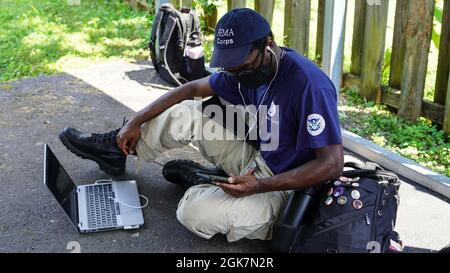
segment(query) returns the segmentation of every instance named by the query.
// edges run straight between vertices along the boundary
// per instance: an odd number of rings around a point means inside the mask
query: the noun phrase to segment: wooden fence
[[[409,120],[415,120],[421,116],[443,126],[444,131],[450,135],[450,0],[445,0],[444,5],[437,71],[435,86],[434,101],[423,100],[428,61],[432,32],[435,0],[396,0],[396,7],[393,39],[390,65],[389,86],[382,86],[381,80],[385,49],[388,9],[388,0],[348,0],[355,1],[351,63],[350,72],[343,75],[343,86],[350,87],[359,90],[360,95],[377,103],[383,103],[396,109],[399,116]],[[300,54],[308,55],[309,35],[311,12],[311,0],[285,0],[284,21],[284,30],[285,44],[296,49]],[[320,65],[322,55],[324,28],[325,0],[319,0],[317,10],[317,37],[315,42],[317,61]],[[272,23],[274,8],[274,0],[255,0],[255,9],[263,15],[268,21]],[[228,10],[233,8],[246,6],[246,0],[227,0]],[[186,6],[191,5],[192,1],[183,0],[181,5]]]

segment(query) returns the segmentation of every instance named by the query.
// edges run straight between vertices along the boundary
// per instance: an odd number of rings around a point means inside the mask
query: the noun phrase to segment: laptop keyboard
[[[88,224],[88,228],[93,229],[113,227],[117,227],[116,210],[114,200],[108,197],[116,198],[112,188],[112,184],[97,184],[95,185],[90,185],[86,187],[86,193]]]

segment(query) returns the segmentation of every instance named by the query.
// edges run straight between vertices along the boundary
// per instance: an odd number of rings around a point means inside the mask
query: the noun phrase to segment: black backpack
[[[202,42],[203,37],[200,28],[200,22],[198,17],[193,9],[183,8],[179,11],[170,4],[162,4],[154,20],[149,43],[150,55],[154,68],[164,80],[177,86],[193,80],[201,78],[207,75],[204,64],[204,59],[203,55],[193,58],[187,53],[191,50],[199,50],[203,53]]]
[[[402,244],[398,235],[394,230],[399,202],[399,191],[400,182],[396,174],[392,172],[384,170],[377,164],[370,164],[371,168],[347,161],[346,166],[354,169],[344,171],[343,176],[335,181],[330,181],[324,188],[320,199],[317,213],[312,221],[305,230],[294,239],[291,252],[326,252],[339,253],[398,252],[402,251]]]
[[[403,247],[398,234],[394,230],[399,200],[398,193],[400,182],[396,174],[383,169],[377,164],[369,162],[363,166],[353,162],[346,162],[345,166],[352,169],[344,171],[342,177],[334,181],[329,181],[319,189],[308,189],[294,192],[290,197],[288,202],[274,228],[274,235],[271,243],[272,249],[278,252],[309,253],[324,253],[328,252],[337,253],[401,252]]]

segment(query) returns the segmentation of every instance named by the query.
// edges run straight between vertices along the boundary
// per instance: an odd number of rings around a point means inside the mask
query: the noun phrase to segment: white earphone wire
[[[144,205],[140,206],[136,206],[128,204],[122,201],[117,198],[114,198],[110,196],[108,198],[118,202],[126,206],[133,208],[139,209],[144,208],[148,205],[149,201],[149,199],[145,196],[140,194],[138,195],[146,200],[146,201]],[[95,184],[98,184],[100,182],[113,182],[113,180],[111,179],[102,179],[95,181]]]
[[[266,90],[265,90],[262,98],[256,109],[256,113],[254,116],[248,109],[247,111],[247,106],[246,104],[240,88],[240,84],[238,81],[238,90],[240,94],[243,101],[246,112],[253,116],[254,118],[250,127],[247,133],[244,138],[244,145],[242,150],[241,161],[241,175],[244,170],[244,156],[246,144],[246,139],[249,134],[256,124],[258,119],[258,115],[260,107],[264,101],[265,97],[273,82],[277,76],[279,67],[279,62],[277,57],[273,50],[268,46],[265,48],[268,50],[274,55],[276,63],[276,71],[274,76],[270,82]]]

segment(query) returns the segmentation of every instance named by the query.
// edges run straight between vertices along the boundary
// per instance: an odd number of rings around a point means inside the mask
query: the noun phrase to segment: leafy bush
[[[360,98],[355,90],[351,89],[346,89],[341,94],[341,102],[339,108],[341,124],[344,128],[374,142],[376,144],[398,153],[419,163],[437,172],[450,177],[450,145],[444,131],[439,129],[428,120],[421,118],[416,122],[412,122],[404,120],[388,110],[386,106],[382,105],[377,105],[371,101],[367,102]]]

